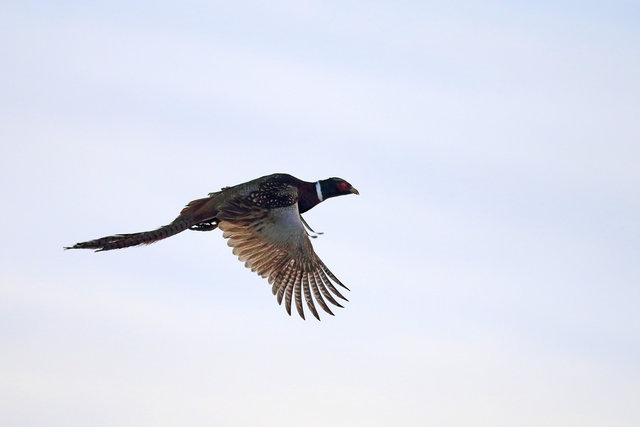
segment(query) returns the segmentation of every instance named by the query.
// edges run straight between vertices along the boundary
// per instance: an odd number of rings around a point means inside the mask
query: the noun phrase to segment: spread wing
[[[234,198],[223,205],[217,216],[219,222],[218,226],[223,232],[223,237],[229,239],[227,244],[233,248],[233,253],[250,269],[269,281],[280,305],[284,297],[286,311],[291,315],[291,302],[293,297],[299,315],[304,319],[302,300],[303,294],[309,309],[319,321],[319,316],[314,303],[314,299],[326,313],[333,314],[326,303],[325,299],[335,306],[342,307],[333,296],[346,300],[335,287],[332,282],[347,289],[325,265],[315,253],[303,225],[298,209],[297,203],[286,207],[268,209],[257,206],[248,198]]]

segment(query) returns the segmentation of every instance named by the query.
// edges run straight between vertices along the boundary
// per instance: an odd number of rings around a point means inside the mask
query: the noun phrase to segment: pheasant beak
[[[359,194],[358,190],[353,187],[351,187],[349,191],[354,194],[359,195]]]

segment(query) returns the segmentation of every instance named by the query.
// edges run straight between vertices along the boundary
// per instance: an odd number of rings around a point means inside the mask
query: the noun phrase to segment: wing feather
[[[323,296],[330,302],[334,305],[343,308],[343,306],[335,300],[331,294],[327,289],[318,272],[317,271],[313,271],[314,278]]]
[[[301,318],[305,319],[304,311],[302,304],[301,286],[301,282],[303,270],[298,268],[297,272],[296,279],[294,283],[294,297],[297,311]]]
[[[305,316],[302,301],[303,295],[308,308],[316,318],[320,319],[314,300],[326,312],[333,315],[325,300],[338,307],[342,307],[333,296],[346,300],[333,284],[346,288],[326,266],[315,253],[305,229],[299,213],[297,203],[286,207],[268,209],[257,206],[248,198],[240,197],[227,201],[220,209],[218,216],[218,224],[234,253],[245,266],[268,280],[279,305],[284,299],[286,312],[290,314],[293,301],[299,314],[304,320]]]
[[[304,294],[305,299],[308,307],[316,319],[320,319],[312,299],[309,282],[309,268],[304,270],[302,276],[302,283]]]
[[[277,274],[275,277],[279,278],[274,281],[272,290],[275,295],[277,291],[277,300],[279,305],[281,304],[284,293],[286,288],[286,284],[294,271],[293,266],[290,262],[285,266],[285,270],[281,270],[282,274]],[[282,278],[279,276],[282,275]]]
[[[324,311],[332,315],[333,314],[325,302],[320,292],[317,284],[315,278],[314,274],[311,270],[307,273],[311,287],[315,300],[317,301]]]
[[[285,299],[286,309],[289,315],[291,314],[291,306],[293,295],[294,295],[297,283],[300,277],[301,272],[299,269],[295,269],[293,274],[287,284],[287,287],[285,293]]]
[[[323,281],[330,291],[340,298],[346,301],[348,301],[333,285],[329,279],[328,279],[323,270],[319,269],[318,272]]]

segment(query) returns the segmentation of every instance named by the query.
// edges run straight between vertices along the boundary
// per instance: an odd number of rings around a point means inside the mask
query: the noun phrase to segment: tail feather
[[[134,246],[150,244],[174,235],[204,222],[209,223],[215,218],[216,210],[207,205],[211,198],[195,200],[191,202],[183,209],[178,217],[171,223],[152,231],[127,234],[118,234],[75,244],[74,245],[63,249],[95,249],[97,252],[124,248]],[[212,223],[207,225],[207,230],[211,230],[217,227],[217,223]],[[204,229],[200,227],[195,229]]]
[[[150,244],[174,235],[179,233],[190,227],[193,224],[189,221],[177,221],[152,231],[127,234],[118,234],[97,239],[85,242],[78,243],[70,247],[65,247],[65,249],[94,249],[98,252],[134,246]]]

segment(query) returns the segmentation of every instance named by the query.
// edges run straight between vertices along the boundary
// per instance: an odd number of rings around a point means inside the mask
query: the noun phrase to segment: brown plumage
[[[64,249],[94,249],[98,252],[126,247],[153,243],[186,230],[209,231],[219,227],[237,257],[250,269],[269,281],[280,305],[284,298],[286,311],[290,314],[292,299],[300,316],[304,318],[302,297],[315,318],[320,319],[314,301],[326,312],[334,315],[325,301],[342,308],[334,297],[347,300],[336,288],[334,283],[348,290],[325,265],[313,250],[302,214],[328,198],[349,194],[360,194],[350,184],[339,178],[331,178],[314,182],[306,182],[286,174],[275,174],[256,179],[233,187],[226,187],[218,192],[210,193],[208,198],[194,200],[187,205],[173,222],[156,230],[129,234],[118,234],[80,243]]]

